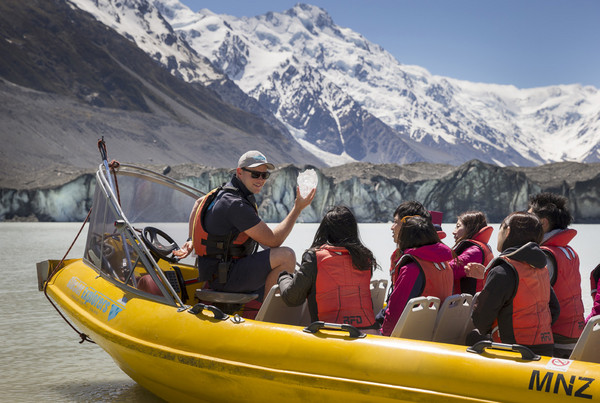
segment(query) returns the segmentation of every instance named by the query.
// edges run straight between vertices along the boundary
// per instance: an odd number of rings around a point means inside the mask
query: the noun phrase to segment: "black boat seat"
[[[196,289],[195,296],[201,301],[211,302],[215,303],[236,304],[244,304],[250,301],[257,299],[259,295],[257,294],[231,293],[227,292],[223,292],[205,289]]]

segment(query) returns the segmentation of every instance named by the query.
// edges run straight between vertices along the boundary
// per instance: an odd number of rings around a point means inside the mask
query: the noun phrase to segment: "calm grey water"
[[[3,278],[0,284],[0,389],[0,401],[13,402],[86,402],[91,401],[114,402],[161,402],[158,398],[139,386],[123,373],[106,353],[99,347],[90,343],[79,344],[79,337],[59,316],[49,303],[42,292],[38,292],[35,265],[39,261],[62,258],[78,231],[81,224],[65,223],[0,223],[0,270]],[[592,301],[589,295],[589,273],[600,261],[600,250],[597,246],[596,236],[600,230],[600,225],[574,225],[579,233],[572,245],[581,257],[582,289],[587,314],[591,309]],[[376,273],[376,277],[387,277],[389,256],[394,247],[391,237],[390,224],[361,224],[360,229],[363,240],[374,252],[383,269]],[[311,243],[317,224],[297,224],[285,244],[294,248],[299,260],[303,251]],[[185,227],[162,228],[179,242],[186,238]],[[68,257],[77,258],[82,254],[86,231],[84,231]],[[452,224],[444,224],[443,228],[447,233],[446,244],[452,245]],[[496,239],[492,238],[491,245],[495,247]]]

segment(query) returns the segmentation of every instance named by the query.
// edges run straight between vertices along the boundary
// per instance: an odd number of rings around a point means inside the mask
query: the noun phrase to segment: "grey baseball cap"
[[[274,165],[268,162],[265,156],[261,152],[254,150],[250,150],[252,151],[248,151],[241,156],[238,162],[238,168],[248,168],[257,167],[262,165],[266,165],[268,169],[275,169]]]

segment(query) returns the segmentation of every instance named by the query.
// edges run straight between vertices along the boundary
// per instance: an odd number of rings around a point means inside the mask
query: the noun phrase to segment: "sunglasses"
[[[255,179],[261,178],[265,180],[269,178],[271,174],[270,172],[262,172],[250,170],[246,168],[241,168],[242,170],[250,173],[252,178]]]

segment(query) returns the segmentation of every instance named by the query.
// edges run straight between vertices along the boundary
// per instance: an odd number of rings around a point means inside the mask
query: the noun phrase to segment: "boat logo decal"
[[[354,325],[358,325],[362,324],[362,317],[358,315],[354,316],[343,316],[343,323],[345,324]]]
[[[80,299],[84,306],[89,306],[96,313],[108,313],[108,321],[112,319],[123,310],[125,309],[125,305],[114,301],[86,284],[81,280],[76,277],[72,277],[66,286]]]
[[[557,373],[550,371],[545,371],[533,370],[530,378],[528,390],[550,393],[557,395],[564,395],[572,397],[577,397],[587,399],[593,399],[593,395],[589,393],[588,389],[595,380],[595,378]]]

